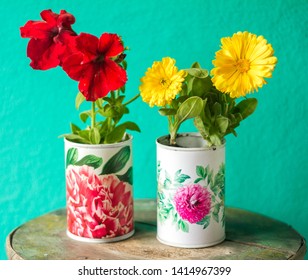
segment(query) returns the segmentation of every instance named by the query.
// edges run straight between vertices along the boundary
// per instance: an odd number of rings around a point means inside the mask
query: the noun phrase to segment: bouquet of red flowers
[[[131,130],[140,131],[138,125],[133,122],[128,121],[123,123],[119,123],[124,114],[130,113],[126,106],[139,97],[139,94],[128,101],[124,102],[125,96],[125,85],[127,81],[127,74],[126,72],[127,64],[125,60],[126,56],[125,51],[127,50],[120,36],[116,34],[103,33],[99,38],[87,33],[80,33],[79,35],[72,29],[75,19],[73,15],[62,9],[58,15],[50,10],[45,10],[41,12],[42,21],[29,21],[20,29],[22,38],[30,38],[27,49],[27,55],[31,60],[30,66],[34,69],[39,70],[45,70],[59,66],[65,71],[70,78],[79,82],[78,86],[79,92],[76,98],[76,107],[78,110],[82,102],[86,100],[91,102],[91,109],[80,114],[81,119],[85,124],[90,117],[91,123],[83,130],[74,124],[71,124],[72,133],[63,135],[67,139],[74,142],[89,144],[95,144],[114,143],[124,140],[126,136],[126,129]],[[98,116],[104,117],[99,121]]]

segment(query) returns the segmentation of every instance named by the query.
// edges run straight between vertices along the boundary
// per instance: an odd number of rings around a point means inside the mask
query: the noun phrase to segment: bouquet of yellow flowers
[[[181,124],[187,120],[193,118],[196,127],[209,146],[219,146],[227,134],[232,133],[236,136],[235,128],[239,126],[240,122],[255,111],[257,104],[257,98],[248,98],[247,94],[257,91],[266,83],[265,78],[270,78],[277,62],[277,58],[273,56],[274,52],[272,47],[263,36],[258,36],[247,31],[234,33],[232,37],[221,38],[221,49],[216,52],[216,56],[213,62],[214,67],[210,72],[202,68],[197,61],[188,69],[179,70],[175,65],[176,61],[172,58],[166,57],[159,61],[155,61],[152,66],[146,71],[145,76],[141,78],[141,84],[139,88],[142,99],[152,107],[156,106],[160,107],[159,112],[162,116],[167,116],[170,139],[170,145],[176,145],[176,136]]]

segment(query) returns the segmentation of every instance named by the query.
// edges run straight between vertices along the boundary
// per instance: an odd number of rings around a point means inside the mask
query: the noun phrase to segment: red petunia
[[[64,10],[61,10],[59,15],[49,10],[45,10],[41,12],[41,17],[44,21],[28,21],[24,26],[20,28],[22,38],[31,38],[27,48],[27,56],[32,60],[30,65],[33,69],[46,70],[57,66],[61,64],[61,61],[64,57],[72,52],[72,37],[77,35],[72,29],[71,26],[75,21],[74,16]]]
[[[69,77],[80,82],[78,88],[88,101],[94,101],[107,95],[110,91],[118,89],[125,85],[127,78],[126,71],[115,61],[124,51],[124,46],[119,36],[115,34],[103,33],[99,39],[91,34],[81,33],[79,36],[75,37],[75,46],[78,52],[75,53],[67,57],[63,61],[62,67]]]

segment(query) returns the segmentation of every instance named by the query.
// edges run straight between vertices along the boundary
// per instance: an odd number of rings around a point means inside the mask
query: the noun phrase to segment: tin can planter
[[[178,134],[177,141],[177,146],[169,146],[169,136],[164,136],[157,139],[157,170],[158,192],[157,197],[158,201],[157,206],[157,239],[162,243],[176,247],[191,248],[198,248],[212,246],[222,242],[225,238],[225,221],[224,200],[225,178],[225,144],[218,147],[208,147],[206,143],[199,134],[194,133]]]
[[[128,140],[114,144],[107,144],[93,145],[75,143],[65,139],[66,188],[67,212],[67,235],[71,238],[80,241],[92,242],[97,243],[119,241],[128,238],[133,235],[134,231],[133,211],[132,166],[132,138],[130,135]]]

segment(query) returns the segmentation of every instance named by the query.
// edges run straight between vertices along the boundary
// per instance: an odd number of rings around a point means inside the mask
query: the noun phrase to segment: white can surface
[[[157,202],[157,239],[162,243],[173,246],[188,248],[198,248],[212,246],[222,242],[225,238],[225,218],[224,203],[225,181],[225,144],[218,147],[208,147],[206,143],[199,134],[194,133],[178,134],[177,141],[177,146],[169,146],[169,136],[164,136],[157,139],[157,179],[158,183]]]
[[[80,241],[99,243],[104,242],[112,242],[122,240],[132,236],[134,232],[133,207],[132,168],[132,136],[128,140],[114,144],[91,145],[85,144],[80,144],[65,140],[66,187],[67,215],[67,235],[71,238]]]

